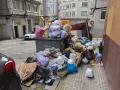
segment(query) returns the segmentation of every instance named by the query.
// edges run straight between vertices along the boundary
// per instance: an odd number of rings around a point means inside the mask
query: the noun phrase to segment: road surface
[[[36,49],[35,45],[35,41],[33,40],[29,41],[25,41],[21,39],[16,39],[12,40],[8,40],[0,41],[0,53],[6,54],[7,55],[13,58],[13,60],[14,58],[17,63],[19,62],[23,62],[22,61],[26,60],[27,57],[32,56],[35,54]]]

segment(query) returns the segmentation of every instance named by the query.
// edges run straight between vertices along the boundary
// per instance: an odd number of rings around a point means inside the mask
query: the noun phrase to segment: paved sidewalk
[[[77,74],[69,75],[65,78],[61,80],[56,90],[110,90],[108,87],[108,85],[105,74],[104,69],[102,66],[94,66],[92,67],[94,72],[95,77],[93,78],[95,79],[89,79],[85,77],[85,71],[87,67],[90,67],[88,66],[84,66],[80,67],[78,72]]]

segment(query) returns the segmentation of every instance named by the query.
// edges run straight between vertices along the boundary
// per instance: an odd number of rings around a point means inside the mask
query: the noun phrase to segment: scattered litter
[[[85,74],[86,77],[90,78],[94,78],[94,74],[92,68],[87,68]]]
[[[30,72],[30,76],[35,74],[36,76],[31,77],[34,82],[34,78],[37,83],[41,83],[47,85],[52,85],[56,79],[57,80],[69,74],[73,74],[78,72],[78,67],[81,63],[86,64],[90,63],[92,65],[102,61],[102,54],[100,53],[99,52],[100,41],[95,40],[91,41],[88,38],[84,37],[73,36],[71,35],[69,42],[67,40],[66,42],[66,38],[68,40],[70,25],[62,26],[61,22],[58,20],[53,21],[50,26],[46,28],[36,27],[36,32],[35,32],[38,39],[46,37],[47,38],[55,38],[53,39],[61,38],[64,40],[65,38],[65,44],[66,45],[70,46],[65,49],[66,50],[61,51],[61,50],[59,47],[58,49],[54,47],[46,48],[42,51],[38,51],[40,52],[36,53],[35,58],[31,57],[28,57],[26,61],[26,66],[25,63],[21,69],[20,73],[19,71],[22,82],[28,78],[25,76],[23,75],[27,75],[28,71]],[[85,72],[85,76],[89,78],[93,78],[94,76],[94,74],[92,68],[87,68]],[[33,68],[28,66],[28,63],[34,63],[34,67]],[[47,87],[43,90],[49,90],[49,87]],[[6,60],[4,57],[3,60]],[[32,70],[30,69],[28,68],[32,68]],[[70,43],[70,45],[68,44]],[[66,43],[67,42],[67,45]],[[25,67],[27,68],[24,68]]]
[[[84,64],[88,64],[89,62],[87,58],[85,56],[82,60],[83,65]]]
[[[67,67],[68,73],[72,73],[70,74],[75,73],[79,70],[78,69],[77,66],[74,61],[73,59],[69,59],[68,62]]]

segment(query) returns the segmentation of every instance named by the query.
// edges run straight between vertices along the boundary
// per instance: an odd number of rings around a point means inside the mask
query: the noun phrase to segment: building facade
[[[92,1],[94,0],[59,0],[59,15],[60,19],[70,19],[72,24],[73,23],[80,22],[78,23],[85,21],[85,20],[90,18],[91,6],[93,2]]]
[[[92,32],[93,36],[102,37],[104,33],[104,29],[106,17],[108,2],[108,0],[94,0],[94,2],[92,10],[93,11],[92,16],[93,21],[94,19],[94,24]]]
[[[53,20],[57,15],[57,8],[58,10],[57,1],[59,0],[39,0],[41,3],[40,7],[39,5],[40,11],[39,12],[40,22],[40,26],[44,27],[48,22],[49,20]]]
[[[24,34],[28,33],[32,33],[32,32],[34,28],[34,26],[39,24],[39,12],[38,8],[40,4],[40,2],[35,0],[2,0],[0,4],[1,4],[0,7],[0,28],[1,28],[0,32],[1,36],[0,34],[0,39],[6,39],[15,38],[19,38],[23,37]]]
[[[52,17],[51,18],[57,15],[57,0],[48,0],[47,3],[47,9],[48,13],[47,11],[48,16]]]
[[[46,4],[46,0],[39,0],[41,4],[39,7],[39,23],[42,28],[45,24],[47,15]]]

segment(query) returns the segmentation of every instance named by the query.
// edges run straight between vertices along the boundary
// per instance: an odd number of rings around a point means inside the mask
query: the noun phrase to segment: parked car
[[[21,85],[20,78],[17,72],[16,71],[15,65],[15,61],[11,58],[7,56],[0,53],[0,90],[22,90]]]
[[[37,36],[33,33],[34,34],[25,34],[24,36],[24,40],[29,40],[37,38],[35,37]]]

